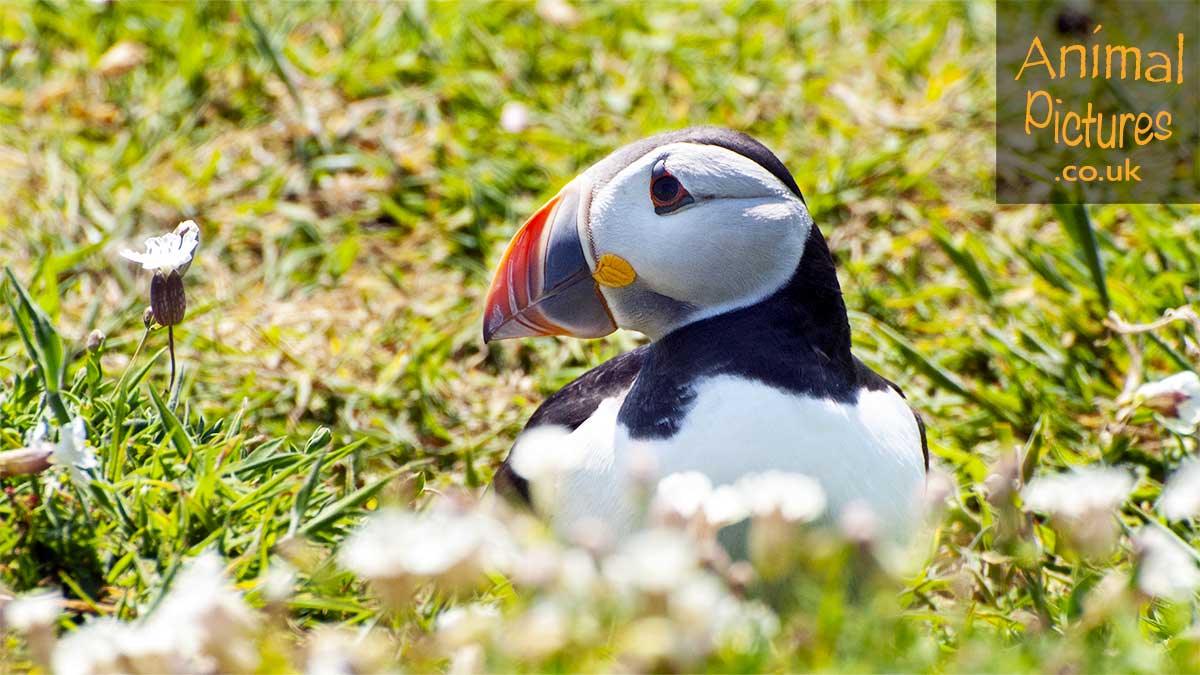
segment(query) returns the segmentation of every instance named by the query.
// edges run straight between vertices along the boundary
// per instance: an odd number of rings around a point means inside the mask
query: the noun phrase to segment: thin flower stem
[[[148,339],[151,329],[147,326],[134,352],[122,373],[121,377],[118,382],[115,390],[120,394],[123,390],[126,379],[130,369],[136,361]]]
[[[168,342],[170,357],[170,377],[167,392],[167,396],[169,397],[173,389],[176,375],[176,363],[174,347],[173,326],[169,325],[168,328]]]

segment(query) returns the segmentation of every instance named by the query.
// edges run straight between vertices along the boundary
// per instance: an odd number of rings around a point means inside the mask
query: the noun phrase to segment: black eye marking
[[[657,161],[652,170],[650,189],[650,197],[657,215],[666,215],[686,205],[693,203],[694,199],[683,186],[680,181],[668,172],[665,166],[665,157]]]

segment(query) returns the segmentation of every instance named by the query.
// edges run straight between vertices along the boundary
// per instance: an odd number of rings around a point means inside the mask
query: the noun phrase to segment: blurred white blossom
[[[1056,474],[1036,478],[1027,485],[1021,493],[1025,509],[1049,515],[1057,529],[1073,547],[1086,557],[1102,556],[1110,551],[1120,533],[1115,512],[1127,499],[1134,485],[1133,478],[1127,471],[1115,468],[1087,466]]]
[[[434,625],[437,638],[446,650],[451,652],[464,646],[481,642],[490,638],[500,625],[501,619],[497,606],[476,603],[447,608],[439,614]]]
[[[1082,467],[1070,471],[1037,478],[1030,482],[1021,493],[1026,509],[1069,518],[1086,517],[1098,512],[1110,514],[1125,501],[1133,487],[1133,479],[1126,470],[1107,467]]]
[[[258,616],[224,575],[222,558],[209,550],[188,562],[175,577],[160,605],[148,616],[136,622],[124,623],[108,618],[91,621],[64,637],[54,650],[54,671],[86,674],[116,672],[148,673],[169,672],[247,672],[259,665],[259,653],[254,639],[259,625]]]
[[[578,10],[565,0],[538,0],[536,9],[540,17],[547,22],[560,27],[567,28],[575,27],[581,22],[582,18]]]
[[[850,541],[863,544],[875,541],[879,535],[880,522],[878,516],[868,503],[859,498],[848,503],[842,510],[838,517],[838,527],[843,536]]]
[[[1138,557],[1136,580],[1139,589],[1148,595],[1176,599],[1187,599],[1200,585],[1200,571],[1191,553],[1180,543],[1157,527],[1148,525],[1139,530],[1134,541]]]
[[[552,599],[542,599],[537,601],[514,622],[506,635],[502,645],[506,651],[521,660],[536,662],[542,660],[565,647],[569,637],[569,618],[563,607]]]
[[[306,660],[304,672],[310,675],[356,675],[360,673],[385,672],[389,649],[386,644],[372,634],[363,635],[343,629],[323,626],[314,630],[306,647]]]
[[[293,589],[297,581],[297,571],[292,565],[283,560],[273,560],[261,580],[259,586],[262,597],[269,602],[277,603],[286,600],[292,595]]]
[[[407,602],[416,585],[432,580],[442,590],[451,592],[473,587],[481,581],[484,573],[504,569],[512,553],[505,528],[493,518],[477,511],[455,512],[448,509],[433,509],[423,512],[414,512],[398,509],[387,509],[376,513],[345,542],[340,553],[340,560],[345,567],[369,581],[385,600],[399,605]]]
[[[1159,505],[1164,516],[1172,520],[1181,520],[1200,516],[1200,460],[1193,459],[1187,461],[1169,477],[1160,499]]]
[[[1195,433],[1200,421],[1200,377],[1194,371],[1183,371],[1158,381],[1144,384],[1134,392],[1134,402],[1155,412],[1159,422],[1173,432],[1186,435]]]
[[[555,480],[578,466],[583,460],[582,450],[578,444],[568,442],[569,429],[553,424],[524,431],[517,439],[511,452],[511,464],[514,471],[523,478],[532,482]]]
[[[523,131],[529,126],[530,118],[528,108],[520,102],[511,101],[504,104],[501,110],[500,119],[500,126],[506,132],[515,134]]]
[[[199,242],[199,228],[194,221],[188,220],[179,224],[174,231],[160,236],[147,238],[144,242],[145,252],[138,252],[128,249],[121,251],[121,256],[139,264],[145,269],[164,276],[174,272],[183,275],[190,265]]]
[[[736,486],[745,501],[751,515],[756,518],[775,517],[790,523],[810,522],[822,515],[826,506],[826,496],[821,486],[816,480],[801,474],[771,471],[747,475],[737,481]]]
[[[603,575],[616,589],[658,593],[667,593],[687,580],[698,567],[699,559],[693,544],[679,531],[668,529],[649,529],[638,532],[625,540],[617,552],[607,558],[603,565]]]
[[[745,519],[749,513],[746,501],[738,490],[731,486],[721,486],[714,488],[709,478],[698,472],[683,472],[670,475],[659,481],[651,506],[651,512],[658,521],[671,526],[692,526],[704,532],[712,532]]]
[[[15,598],[4,606],[4,624],[23,633],[28,633],[38,630],[51,628],[56,624],[61,612],[63,598],[62,593],[56,590],[39,592]]]
[[[86,622],[75,630],[65,635],[56,645],[53,656],[53,670],[57,673],[71,673],[75,675],[98,675],[102,673],[129,672],[143,672],[136,667],[141,664],[122,657],[122,647],[129,642],[127,635],[135,630],[130,624],[124,624],[110,617],[104,617]]]

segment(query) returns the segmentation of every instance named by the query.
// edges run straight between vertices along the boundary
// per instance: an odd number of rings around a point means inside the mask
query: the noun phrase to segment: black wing
[[[598,407],[603,400],[618,394],[631,386],[643,364],[649,346],[643,346],[611,359],[569,383],[547,399],[533,414],[525,426],[525,430],[546,425],[563,426],[573,431],[583,423]],[[528,483],[510,467],[511,449],[510,454],[496,473],[493,482],[497,491],[509,500],[526,504],[530,503]]]
[[[890,388],[897,392],[902,398],[908,399],[899,386],[874,371],[856,357],[852,357],[860,386],[877,391]],[[909,407],[913,414],[918,426],[926,471],[929,471],[929,452],[927,442],[925,425],[919,412],[910,405]]]

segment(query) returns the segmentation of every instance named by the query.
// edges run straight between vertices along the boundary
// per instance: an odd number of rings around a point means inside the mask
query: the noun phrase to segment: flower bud
[[[106,334],[97,328],[89,333],[86,342],[87,351],[94,352],[100,349],[103,345],[106,339]]]
[[[1173,432],[1186,435],[1195,432],[1200,423],[1200,377],[1194,371],[1183,371],[1159,381],[1145,384],[1138,388],[1134,395],[1136,403],[1155,412],[1158,421]]]
[[[186,310],[186,298],[182,278],[177,271],[171,271],[168,275],[155,274],[152,279],[150,292],[151,308],[155,319],[160,325],[171,326],[179,323],[183,320]]]
[[[50,467],[50,458],[53,452],[53,447],[45,443],[34,447],[21,448],[0,453],[0,478],[21,475],[28,475],[40,473]]]

